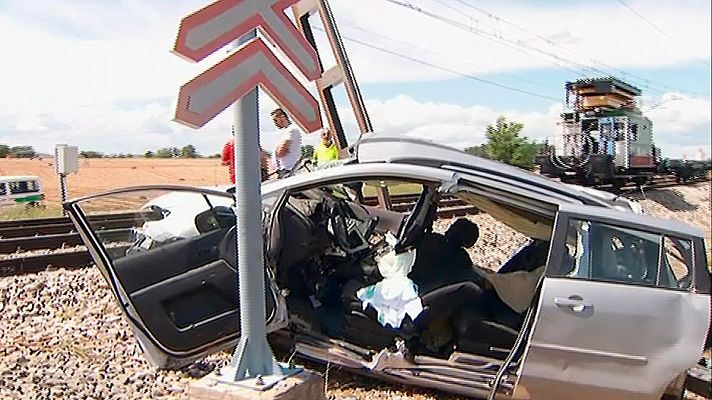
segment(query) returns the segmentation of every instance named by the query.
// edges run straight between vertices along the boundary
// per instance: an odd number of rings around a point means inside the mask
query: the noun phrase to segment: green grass
[[[422,189],[422,185],[413,183],[391,183],[387,182],[386,184],[388,187],[390,195],[413,194],[417,194],[421,193]],[[364,186],[363,191],[364,196],[369,197],[376,196],[376,187],[370,184]]]
[[[31,219],[57,217],[62,217],[62,212],[61,207],[57,205],[45,206],[38,206],[15,205],[11,206],[6,206],[0,207],[0,221]]]

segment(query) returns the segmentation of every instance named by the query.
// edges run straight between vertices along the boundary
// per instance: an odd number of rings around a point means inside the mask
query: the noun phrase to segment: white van
[[[0,176],[0,205],[12,205],[16,204],[39,205],[41,201],[45,198],[40,182],[39,177],[35,176]]]

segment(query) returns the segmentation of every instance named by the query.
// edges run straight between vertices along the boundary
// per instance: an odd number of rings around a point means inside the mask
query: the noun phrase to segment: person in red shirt
[[[222,161],[222,165],[228,166],[230,182],[234,184],[235,182],[234,159],[235,161],[234,154],[234,138],[230,138],[223,147],[221,159]]]
[[[234,136],[234,126],[233,129],[233,136],[227,141],[223,147],[221,159],[222,161],[222,165],[228,166],[229,172],[230,182],[234,184],[235,180],[234,159],[235,161]],[[267,180],[269,176],[269,158],[266,152],[260,147],[260,157],[261,179],[263,181]]]

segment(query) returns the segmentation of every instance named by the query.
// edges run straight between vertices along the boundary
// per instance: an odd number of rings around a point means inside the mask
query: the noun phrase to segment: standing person
[[[227,141],[223,147],[221,159],[223,165],[228,166],[229,172],[230,181],[233,185],[235,182],[235,172],[234,165],[235,167],[234,130],[234,125],[232,129],[233,136]]]
[[[284,176],[297,166],[301,156],[301,130],[293,124],[284,110],[278,108],[271,112],[272,119],[280,134],[280,138],[274,150],[273,156],[275,169],[279,177]]]
[[[221,158],[222,165],[228,166],[229,172],[230,182],[234,184],[235,183],[234,156],[234,136],[227,141],[223,147]],[[260,161],[261,181],[267,180],[269,176],[269,154],[260,147]],[[234,133],[234,126],[233,128],[233,135]]]
[[[328,129],[323,129],[320,136],[320,140],[314,151],[313,162],[318,166],[323,166],[328,163],[339,159],[339,150]]]
[[[268,153],[260,146],[260,159],[261,181],[263,182],[269,179],[269,163],[270,165],[269,157]]]

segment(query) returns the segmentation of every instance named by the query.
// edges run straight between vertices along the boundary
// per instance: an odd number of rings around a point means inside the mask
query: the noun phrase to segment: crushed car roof
[[[517,167],[475,156],[455,148],[420,139],[400,136],[391,136],[376,134],[368,134],[363,136],[355,146],[358,163],[396,163],[443,168],[452,167],[457,169],[488,174],[531,185],[536,187],[576,198],[585,204],[596,205],[605,205],[638,213],[642,212],[640,206],[634,202],[616,195],[594,189],[562,183]]]

